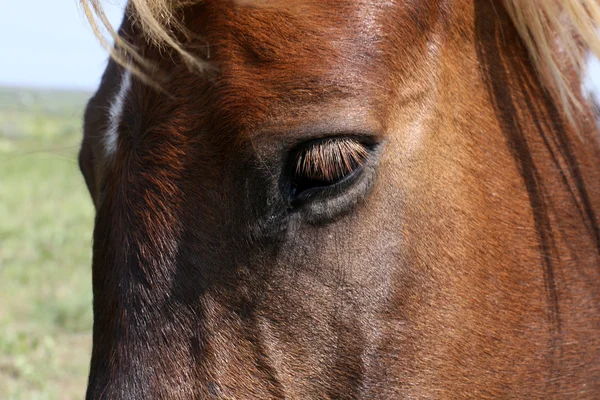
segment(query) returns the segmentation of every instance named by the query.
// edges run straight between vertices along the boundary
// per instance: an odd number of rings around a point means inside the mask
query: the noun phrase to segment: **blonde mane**
[[[600,0],[502,0],[504,5],[529,52],[531,60],[547,90],[560,102],[567,117],[573,122],[573,113],[584,110],[579,89],[579,81],[574,84],[569,75],[582,73],[585,68],[586,57],[588,51],[600,58],[600,37],[597,33],[600,23]],[[184,7],[199,3],[202,0],[129,0],[127,5],[130,14],[139,25],[149,41],[160,47],[169,47],[175,50],[190,67],[205,70],[207,64],[187,51],[177,37],[186,36],[187,31],[178,17],[179,11]],[[138,53],[132,45],[119,36],[111,25],[103,11],[101,4],[102,0],[80,0],[82,8],[96,35],[115,61],[129,69],[147,83],[151,81],[148,77],[155,75],[154,67]],[[266,2],[266,0],[234,0],[238,2]],[[110,37],[114,40],[115,46],[111,45]],[[109,35],[103,34],[104,29]]]
[[[514,24],[527,48],[532,62],[546,88],[560,103],[567,117],[574,124],[576,120],[574,112],[585,112],[590,108],[582,103],[580,88],[581,79],[572,79],[573,74],[580,77],[585,71],[588,51],[600,58],[600,39],[598,28],[600,28],[600,0],[502,0]]]

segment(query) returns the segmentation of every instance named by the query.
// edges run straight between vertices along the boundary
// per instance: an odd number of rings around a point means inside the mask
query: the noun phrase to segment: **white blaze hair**
[[[104,140],[105,153],[109,157],[114,155],[117,148],[118,134],[118,130],[121,120],[125,101],[128,93],[131,87],[131,78],[132,72],[125,68],[123,71],[119,89],[112,102],[109,109],[109,115],[108,128],[105,133]]]

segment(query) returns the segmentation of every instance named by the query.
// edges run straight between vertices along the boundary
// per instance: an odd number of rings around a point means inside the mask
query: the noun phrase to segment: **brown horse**
[[[600,394],[600,148],[596,128],[578,93],[579,69],[588,47],[600,49],[593,32],[599,7],[595,1],[557,0],[237,0],[131,0],[101,85],[87,107],[80,164],[96,207],[93,255],[94,328],[88,399],[204,399],[597,398]],[[95,25],[104,22],[98,1],[82,2]]]

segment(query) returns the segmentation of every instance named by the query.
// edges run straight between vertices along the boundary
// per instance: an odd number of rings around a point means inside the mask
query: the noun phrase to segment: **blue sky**
[[[77,0],[1,0],[0,25],[0,85],[74,89],[95,89],[107,62],[107,54],[94,36],[84,17]],[[121,20],[123,1],[112,0],[107,2],[107,13],[112,23],[118,26]]]

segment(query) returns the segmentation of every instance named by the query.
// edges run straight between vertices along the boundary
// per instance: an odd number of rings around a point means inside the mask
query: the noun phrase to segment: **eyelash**
[[[369,157],[369,148],[354,138],[330,138],[314,141],[300,147],[292,153],[291,177],[291,198],[297,198],[305,193],[334,186],[343,181],[347,180],[351,177],[358,174]]]

